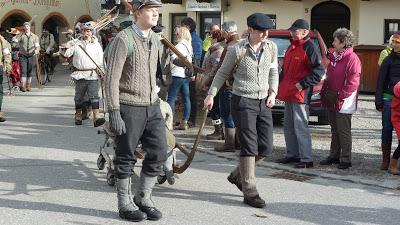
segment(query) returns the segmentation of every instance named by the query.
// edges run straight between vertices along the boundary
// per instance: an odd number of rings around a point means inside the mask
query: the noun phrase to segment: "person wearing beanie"
[[[101,74],[97,69],[103,69],[103,51],[97,39],[94,35],[94,28],[92,23],[89,22],[81,24],[81,34],[80,38],[74,41],[71,41],[64,45],[67,49],[63,55],[66,57],[72,57],[74,71],[71,76],[75,83],[75,95],[74,99],[75,103],[75,125],[82,125],[82,111],[85,100],[85,96],[88,95],[93,113],[93,121],[94,127],[102,126],[105,122],[105,119],[100,117],[99,107],[100,105],[99,101],[100,99],[98,94],[99,86],[99,79]],[[85,49],[86,53],[81,49]],[[96,62],[94,63],[91,59],[92,59]]]
[[[40,47],[39,40],[38,36],[31,32],[31,26],[29,22],[25,22],[23,25],[23,32],[13,38],[18,42],[20,50],[19,56],[21,71],[21,85],[20,90],[23,92],[31,90],[32,82],[32,76],[35,71],[36,64],[35,62],[35,58],[39,53]]]
[[[285,157],[276,162],[286,164],[295,162],[294,168],[308,168],[313,167],[312,147],[310,131],[308,126],[309,106],[309,101],[313,86],[318,84],[325,73],[325,69],[321,59],[321,55],[314,43],[309,37],[309,26],[308,22],[302,19],[297,19],[289,29],[292,39],[290,40],[291,44],[286,51],[282,67],[282,75],[277,98],[282,101],[285,101],[284,122],[284,133],[287,153]]]
[[[268,40],[268,30],[273,28],[273,23],[271,19],[263,13],[255,13],[247,17],[247,23],[249,36],[228,49],[225,57],[213,80],[208,92],[208,96],[204,99],[204,108],[211,109],[214,103],[214,98],[219,90],[230,76],[233,76],[234,80],[232,87],[232,114],[240,142],[240,153],[239,164],[229,176],[228,181],[237,186],[242,192],[244,196],[244,203],[257,208],[262,208],[266,206],[265,202],[260,196],[257,190],[255,173],[256,167],[256,162],[261,160],[269,154],[273,148],[273,122],[271,109],[275,103],[275,97],[278,91],[278,85],[279,81],[278,68],[277,46],[273,42]]]
[[[375,95],[375,106],[378,111],[382,112],[382,132],[381,141],[382,157],[381,170],[386,170],[389,168],[392,143],[392,139],[393,125],[391,119],[391,111],[393,95],[393,90],[394,86],[400,79],[400,34],[394,34],[392,37],[392,43],[391,45],[393,49],[391,53],[383,60],[379,70]]]
[[[107,55],[107,68],[105,80],[105,92],[109,117],[110,130],[116,134],[115,142],[116,146],[114,161],[119,215],[122,219],[131,221],[158,220],[162,218],[162,214],[155,204],[152,199],[152,191],[158,176],[162,171],[162,166],[167,158],[166,150],[167,146],[165,123],[160,108],[160,102],[157,94],[156,79],[158,57],[163,54],[163,46],[158,36],[152,29],[157,23],[159,16],[159,9],[163,4],[158,0],[135,0],[129,4],[126,0],[124,4],[133,12],[134,23],[117,34],[110,45]],[[131,188],[131,181],[132,169],[137,161],[134,151],[140,139],[146,155],[141,169],[137,192],[133,194]],[[170,68],[165,65],[161,65],[163,71]],[[133,46],[128,44],[133,42]]]
[[[381,65],[383,60],[390,54],[393,48],[392,45],[392,41],[394,34],[393,33],[389,39],[387,47],[383,50],[381,52],[378,60],[378,64],[379,66]],[[397,32],[397,34],[400,34],[400,32]]]

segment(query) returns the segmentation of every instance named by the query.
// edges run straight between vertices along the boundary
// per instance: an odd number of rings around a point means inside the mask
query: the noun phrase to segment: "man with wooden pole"
[[[131,221],[154,220],[161,220],[162,214],[156,207],[151,198],[153,186],[162,170],[162,165],[165,161],[167,144],[165,130],[165,123],[160,108],[160,103],[156,89],[156,81],[157,63],[159,56],[165,52],[157,34],[150,29],[157,25],[161,4],[160,0],[136,0],[129,3],[125,0],[124,4],[131,9],[135,20],[133,24],[118,34],[110,45],[107,55],[107,68],[105,80],[105,91],[109,116],[110,129],[116,134],[116,148],[114,161],[119,214],[121,218]],[[135,195],[132,194],[131,185],[132,166],[136,163],[137,159],[134,152],[140,139],[146,155],[143,164],[137,191]]]
[[[98,91],[99,79],[102,75],[103,59],[103,51],[97,39],[94,35],[94,26],[93,22],[81,23],[81,35],[79,39],[67,43],[62,46],[68,48],[63,55],[69,57],[73,56],[73,63],[74,71],[71,75],[76,84],[75,89],[75,125],[82,125],[82,109],[84,98],[87,91],[93,112],[93,119],[94,127],[102,126],[106,120],[100,117],[99,108],[99,99]]]

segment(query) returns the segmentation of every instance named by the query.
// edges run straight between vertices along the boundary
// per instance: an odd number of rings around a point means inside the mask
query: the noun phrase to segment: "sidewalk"
[[[380,114],[374,108],[373,95],[360,95],[359,110],[353,116],[352,134],[353,138],[352,167],[347,170],[338,170],[335,165],[329,166],[320,166],[318,162],[329,155],[330,137],[330,126],[313,125],[310,122],[310,128],[313,145],[314,168],[310,169],[295,169],[290,165],[286,165],[275,163],[276,160],[285,156],[286,151],[285,147],[282,124],[274,124],[274,150],[270,157],[266,158],[259,166],[264,167],[282,170],[295,174],[341,180],[368,185],[393,189],[400,189],[400,177],[391,175],[387,171],[383,171],[379,169],[381,161],[380,138]],[[199,151],[204,153],[231,160],[237,161],[239,156],[239,151],[232,153],[222,153],[214,151],[214,147],[224,142],[221,141],[206,140],[205,136],[203,136],[200,143]],[[198,127],[191,128],[187,131],[173,131],[178,138],[178,141],[188,146],[192,146],[195,136],[198,132]],[[204,135],[214,132],[208,117],[203,133]],[[395,149],[397,145],[396,135],[394,133],[394,137],[392,149]]]
[[[81,126],[74,125],[74,89],[69,83],[68,70],[58,70],[54,81],[45,85],[43,89],[33,88],[31,92],[19,93],[5,97],[4,110],[8,120],[0,125],[0,224],[15,225],[30,225],[34,224],[47,225],[61,224],[88,225],[102,224],[127,225],[132,223],[119,218],[115,188],[108,185],[106,181],[106,170],[98,170],[96,163],[99,153],[99,147],[104,143],[104,135],[99,135],[90,120],[85,120]],[[291,169],[269,162],[284,154],[282,138],[282,126],[276,126],[274,133],[275,150],[271,158],[261,164],[256,170],[258,190],[267,203],[267,207],[263,209],[249,207],[243,203],[243,194],[225,179],[236,165],[237,155],[233,153],[227,154],[214,152],[212,147],[221,142],[213,141],[201,141],[199,150],[189,168],[183,174],[176,174],[176,182],[173,186],[166,183],[155,186],[152,198],[163,214],[163,219],[159,221],[144,221],[139,224],[159,225],[171,224],[196,225],[247,224],[251,225],[272,224],[276,225],[299,224],[325,224],[329,225],[348,224],[389,224],[395,220],[399,210],[399,191],[391,189],[340,181],[347,175],[353,175],[359,171],[360,165],[356,165],[345,174],[329,179],[318,178],[324,175],[298,175],[298,173],[321,172],[331,175],[337,173],[333,170],[326,172],[319,168],[290,172],[284,172]],[[372,157],[371,161],[366,164],[374,174],[379,162],[379,152],[373,153],[379,135],[372,136],[378,130],[363,131],[355,118],[355,142],[366,142],[366,138],[371,139],[372,147],[363,152],[363,147],[354,146],[355,161],[364,153],[366,158]],[[315,141],[314,148],[322,150],[314,153],[316,158],[326,154],[326,134],[330,132],[328,126],[311,126]],[[175,131],[179,141],[191,146],[198,131],[194,128],[187,131]],[[141,166],[140,160],[135,166],[133,190],[137,190],[137,181]],[[377,122],[376,113],[366,108],[364,118]],[[211,127],[207,126],[204,134],[211,132]]]
[[[290,166],[275,163],[274,160],[285,156],[285,145],[283,135],[282,124],[274,124],[274,150],[270,156],[262,162],[258,166],[282,170],[296,174],[349,181],[351,182],[375,186],[393,189],[400,189],[400,177],[391,175],[384,171],[379,170],[379,165],[381,160],[380,143],[380,115],[374,109],[373,103],[374,95],[360,95],[359,108],[358,112],[353,117],[353,154],[352,159],[353,167],[348,170],[340,170],[333,166],[320,166],[318,162],[327,156],[329,151],[330,137],[330,126],[310,125],[313,144],[314,162],[314,168],[310,169],[295,169]],[[206,154],[229,160],[238,161],[238,151],[234,153],[220,153],[214,151],[214,147],[224,142],[222,141],[213,141],[205,139],[205,135],[212,132],[213,128],[209,120],[203,131],[203,135],[199,146],[199,151]],[[68,92],[63,95],[57,95],[57,97],[62,97],[73,94],[73,89],[64,87],[71,85],[68,78],[68,71],[66,67],[59,66],[57,72],[55,81],[44,86],[44,89],[51,89],[60,87]],[[187,131],[174,131],[178,141],[188,146],[192,146],[195,137],[198,131],[198,127],[191,128]],[[41,96],[42,92],[38,89],[34,89],[33,92],[27,93],[18,92],[11,96],[6,96],[3,107],[7,117],[13,114],[7,113],[12,105],[12,98],[19,96]],[[66,108],[54,107],[54,110],[65,111],[63,120],[67,119],[73,121],[73,108]],[[47,93],[38,100],[42,102],[47,99],[56,97]],[[370,128],[366,129],[364,124],[371,124]],[[393,150],[398,141],[394,140],[393,144]],[[8,87],[5,86],[4,91],[8,93]],[[73,103],[73,96],[69,100]],[[35,79],[34,81],[34,87],[36,87]],[[48,109],[53,109],[50,105]]]

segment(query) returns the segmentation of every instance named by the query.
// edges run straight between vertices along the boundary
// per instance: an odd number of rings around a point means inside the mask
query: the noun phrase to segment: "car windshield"
[[[279,58],[283,58],[288,47],[289,47],[290,43],[290,37],[286,36],[281,36],[283,37],[271,37],[268,39],[272,41],[277,45],[278,49],[278,56]],[[312,40],[317,47],[320,53],[321,53],[320,44],[319,46],[318,39],[316,38],[312,38]]]

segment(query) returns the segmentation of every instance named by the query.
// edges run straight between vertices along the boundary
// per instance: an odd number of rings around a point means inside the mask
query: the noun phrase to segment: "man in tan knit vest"
[[[241,147],[240,158],[238,167],[234,170],[228,178],[229,182],[235,184],[243,193],[245,203],[253,207],[262,208],[266,206],[265,202],[259,195],[256,187],[255,168],[256,161],[260,160],[265,157],[272,151],[273,145],[273,128],[271,108],[274,106],[279,83],[278,70],[277,46],[272,42],[267,39],[268,35],[268,29],[273,28],[273,22],[269,17],[262,13],[254,13],[247,18],[247,23],[249,32],[249,36],[230,48],[228,48],[225,58],[220,68],[217,72],[211,85],[209,90],[208,95],[204,101],[204,107],[210,109],[213,104],[213,99],[217,92],[228,78],[233,74],[234,80],[232,88],[232,116],[237,129]],[[240,57],[243,50],[245,51],[244,57]]]
[[[35,71],[35,55],[39,54],[40,47],[39,40],[38,36],[31,32],[31,26],[29,22],[25,22],[23,25],[23,32],[15,37],[13,38],[19,43],[20,49],[20,55],[19,55],[21,70],[21,91],[25,92],[26,91],[31,91],[32,75]]]
[[[152,190],[158,176],[162,170],[162,165],[165,161],[167,144],[165,130],[165,123],[160,108],[160,102],[158,98],[156,87],[156,77],[158,56],[163,52],[162,45],[157,35],[150,29],[156,25],[159,17],[159,8],[163,4],[158,0],[136,0],[131,3],[124,2],[132,11],[135,18],[135,22],[116,36],[111,44],[107,53],[107,73],[105,81],[105,91],[109,115],[110,129],[117,134],[115,142],[116,148],[114,161],[119,214],[121,218],[133,221],[140,221],[145,219],[158,220],[162,217],[162,213],[156,208],[151,198]],[[132,169],[137,160],[134,151],[140,139],[146,155],[140,175],[140,180],[136,194],[132,196],[130,177],[132,173]]]

